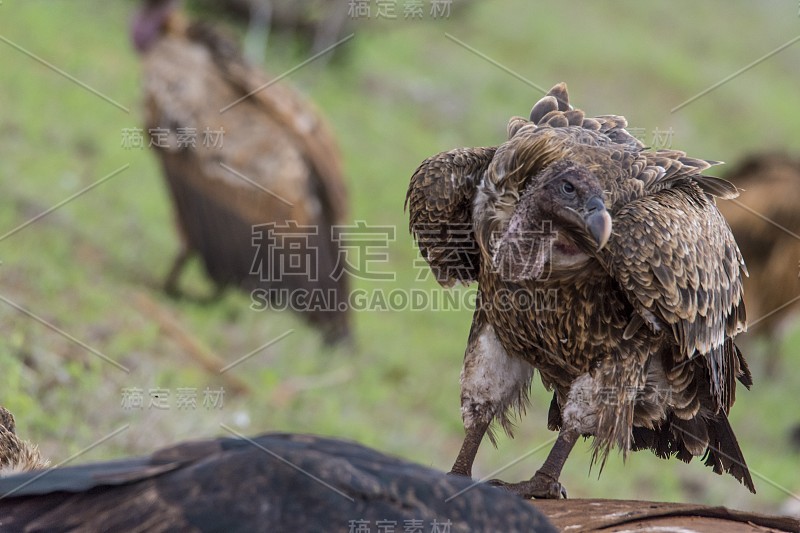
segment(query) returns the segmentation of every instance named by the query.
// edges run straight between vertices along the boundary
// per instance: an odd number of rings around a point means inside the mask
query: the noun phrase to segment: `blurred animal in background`
[[[13,415],[5,408],[0,405],[0,478],[23,472],[47,468],[50,462],[42,458],[37,446],[21,439],[16,435],[16,427]]]
[[[350,31],[354,18],[348,3],[334,0],[193,0],[192,4],[204,11],[222,13],[246,23],[248,27],[245,46],[248,57],[256,61],[262,59],[266,47],[267,35],[272,32],[286,34],[301,42],[312,55],[321,52],[346,36]],[[342,52],[346,52],[347,48],[337,48],[320,58],[315,64],[320,64]]]
[[[132,23],[132,40],[142,57],[144,101],[150,143],[160,158],[176,213],[182,246],[166,282],[167,292],[178,294],[178,278],[189,257],[196,253],[202,258],[206,271],[218,287],[235,286],[250,292],[261,291],[258,300],[300,311],[309,322],[321,330],[327,343],[335,343],[350,338],[349,312],[346,305],[349,288],[347,271],[336,272],[341,244],[332,227],[346,221],[347,196],[340,155],[332,133],[316,108],[286,83],[272,83],[264,73],[245,62],[234,44],[203,23],[187,23],[176,0],[146,0]]]
[[[780,361],[780,343],[783,331],[791,324],[796,324],[800,310],[800,160],[784,154],[751,154],[724,176],[744,192],[735,202],[721,202],[719,208],[729,223],[746,263],[750,276],[744,280],[744,294],[750,320],[745,338],[757,337],[766,339],[767,347],[764,362],[765,373],[772,377],[778,373]]]
[[[329,531],[367,530],[376,523],[401,525],[412,520],[427,531],[523,531],[553,533],[557,531],[535,507],[499,491],[379,453],[358,444],[307,435],[269,434],[251,438],[226,438],[185,443],[158,451],[151,456],[53,469],[45,476],[22,475],[0,481],[0,528],[4,531],[93,531],[116,532],[229,531],[250,532]]]
[[[494,482],[524,497],[558,498],[566,494],[558,479],[569,454],[579,436],[594,436],[593,460],[603,464],[614,445],[623,451],[649,449],[662,458],[673,456],[687,462],[699,455],[717,474],[728,472],[755,493],[753,481],[728,419],[738,381],[749,387],[752,383],[749,369],[732,339],[746,327],[741,277],[744,264],[732,234],[711,197],[735,198],[737,189],[725,180],[701,174],[715,163],[693,158],[677,150],[650,151],[627,132],[624,116],[588,117],[570,106],[566,86],[560,83],[532,108],[529,120],[517,116],[508,123],[508,141],[497,147],[456,149],[427,158],[413,174],[406,198],[411,232],[440,284],[478,282],[478,296],[461,377],[461,409],[466,435],[451,473],[469,476],[479,446],[494,420],[511,436],[511,416],[524,412],[534,370],[538,370],[545,387],[556,390],[550,407],[548,427],[560,433],[543,465],[530,480],[512,484]]]
[[[796,424],[789,429],[789,434],[788,439],[790,446],[795,453],[800,453],[800,424]]]

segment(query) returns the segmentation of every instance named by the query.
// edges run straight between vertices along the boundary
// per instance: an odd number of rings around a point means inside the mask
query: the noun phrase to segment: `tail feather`
[[[703,458],[706,465],[712,467],[715,473],[720,474],[724,472],[731,474],[755,495],[756,491],[752,478],[737,440],[728,420],[723,413],[711,420],[708,427],[710,440],[709,445]]]
[[[660,458],[667,459],[673,456],[688,463],[696,456],[702,454],[702,460],[718,474],[729,473],[754,494],[756,491],[752,478],[741,450],[726,415],[722,412],[707,419],[697,417],[691,421],[680,420],[671,415],[657,428],[633,427],[631,450],[649,449]],[[697,446],[705,441],[704,452]],[[698,430],[698,424],[702,424],[702,430]]]
[[[711,438],[707,421],[700,417],[695,417],[689,420],[685,420],[675,417],[672,422],[672,432],[681,444],[678,456],[686,462],[690,461],[692,456],[698,456],[704,454],[709,448]]]

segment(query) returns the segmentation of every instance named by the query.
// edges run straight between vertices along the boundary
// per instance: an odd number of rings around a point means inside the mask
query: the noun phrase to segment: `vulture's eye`
[[[562,185],[561,189],[565,194],[570,195],[576,194],[575,193],[576,189],[574,185],[572,183],[568,182],[565,181]]]

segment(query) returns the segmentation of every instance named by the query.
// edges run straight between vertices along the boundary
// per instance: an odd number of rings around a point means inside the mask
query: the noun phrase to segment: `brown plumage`
[[[142,55],[146,123],[151,141],[164,169],[184,246],[167,281],[167,289],[176,292],[178,277],[190,253],[198,253],[208,274],[219,287],[234,285],[248,291],[260,290],[260,299],[299,310],[333,342],[349,337],[349,315],[346,309],[347,272],[335,273],[340,248],[330,229],[344,222],[347,210],[347,197],[339,153],[331,131],[315,108],[286,83],[272,83],[268,76],[245,62],[234,44],[203,24],[187,24],[173,0],[148,0],[132,25],[133,43]]]
[[[767,374],[773,376],[778,372],[780,326],[797,315],[800,310],[800,161],[783,154],[755,154],[746,158],[726,174],[726,178],[742,190],[741,196],[734,202],[720,203],[720,210],[728,221],[748,267],[749,277],[744,280],[745,298],[750,321],[747,337],[757,335],[769,340],[765,363]]]
[[[733,198],[737,189],[722,179],[700,175],[713,164],[674,150],[649,151],[625,130],[626,120],[619,116],[588,117],[569,106],[566,86],[560,83],[532,108],[530,120],[512,117],[508,125],[509,140],[498,147],[457,149],[426,159],[412,176],[406,200],[412,233],[440,283],[478,281],[479,293],[461,377],[461,406],[466,436],[452,473],[469,475],[481,439],[496,419],[510,435],[512,413],[523,411],[534,370],[539,370],[543,384],[554,391],[548,426],[561,432],[546,462],[531,480],[507,487],[526,497],[559,497],[564,490],[557,482],[561,469],[578,435],[594,436],[595,458],[603,461],[613,445],[626,451],[648,448],[664,458],[674,455],[687,462],[700,454],[716,473],[729,472],[754,492],[752,480],[726,416],[735,399],[736,379],[750,386],[750,373],[732,338],[746,327],[741,278],[745,266],[730,231],[712,197]]]
[[[19,438],[16,434],[16,424],[13,416],[5,407],[0,406],[0,478],[23,472],[47,468],[50,462],[42,458],[37,446]]]

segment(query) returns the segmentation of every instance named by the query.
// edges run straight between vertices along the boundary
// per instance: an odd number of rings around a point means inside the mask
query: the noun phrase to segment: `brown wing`
[[[477,185],[493,157],[496,149],[490,148],[463,148],[441,153],[427,159],[419,166],[411,178],[405,204],[409,212],[409,229],[416,240],[423,258],[428,262],[438,282],[444,286],[452,286],[455,282],[468,283],[478,279],[480,255],[472,224],[472,205]]]
[[[728,226],[710,198],[692,180],[632,201],[615,213],[613,234],[601,257],[612,276],[616,278],[637,310],[653,327],[670,331],[679,349],[677,362],[688,360],[699,354],[707,357],[711,374],[712,391],[720,406],[730,406],[732,377],[738,377],[739,362],[732,343],[726,341],[744,329],[746,324],[745,308],[742,297],[742,276],[744,262]]]

